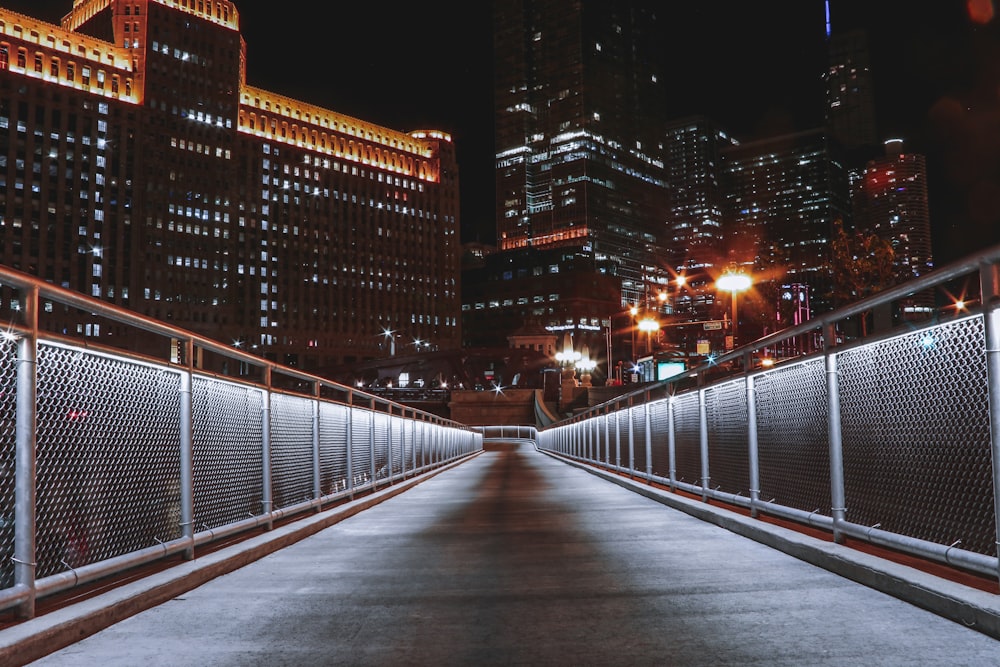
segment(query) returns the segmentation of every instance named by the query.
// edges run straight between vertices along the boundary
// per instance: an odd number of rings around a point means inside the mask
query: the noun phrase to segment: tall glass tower
[[[655,13],[651,8],[624,1],[597,2],[589,0],[502,0],[494,3],[496,192],[498,249],[572,247],[592,255],[597,266],[610,259],[622,282],[622,303],[642,303],[665,278],[668,206],[662,154],[664,93],[657,71]]]

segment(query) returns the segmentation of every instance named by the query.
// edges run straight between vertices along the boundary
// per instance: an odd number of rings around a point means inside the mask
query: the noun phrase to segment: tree
[[[850,234],[845,230],[841,219],[834,222],[834,233],[831,246],[832,290],[833,303],[836,307],[855,302],[879,292],[897,282],[894,264],[894,251],[890,243],[876,234],[859,231]],[[862,336],[867,334],[868,311],[861,316]]]

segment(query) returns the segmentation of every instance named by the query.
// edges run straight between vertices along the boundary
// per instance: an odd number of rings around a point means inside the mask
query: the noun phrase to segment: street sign
[[[703,330],[721,330],[723,324],[719,321],[708,321],[703,323]]]

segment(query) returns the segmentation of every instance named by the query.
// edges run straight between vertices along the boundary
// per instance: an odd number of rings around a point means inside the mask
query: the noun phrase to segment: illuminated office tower
[[[59,26],[0,9],[0,262],[54,283],[306,370],[389,354],[381,344],[384,329],[401,331],[442,350],[460,346],[458,182],[454,147],[448,134],[433,130],[396,131],[254,87],[246,79],[247,52],[234,3],[222,0],[77,0]],[[67,330],[100,339],[117,333],[85,313],[66,313],[45,319]],[[0,313],[18,308],[17,295],[3,290]]]
[[[715,297],[714,281],[727,261],[725,244],[726,220],[726,194],[724,188],[724,168],[721,158],[721,150],[739,143],[706,117],[689,117],[672,121],[665,131],[665,172],[670,191],[670,265],[677,275],[673,276],[667,293],[671,295],[671,305],[675,311],[706,317]]]
[[[934,269],[928,198],[926,161],[923,155],[903,151],[903,140],[890,140],[885,143],[885,156],[868,161],[862,180],[856,186],[853,194],[855,227],[859,230],[875,234],[892,245],[894,253],[894,265],[897,281],[902,282],[927,274]],[[933,292],[915,294],[903,307],[904,312],[927,312],[933,305]]]
[[[767,271],[772,280],[808,287],[808,299],[814,314],[831,309],[832,276],[830,250],[834,221],[847,219],[849,202],[846,177],[836,142],[831,142],[824,129],[815,129],[746,143],[725,149],[722,153],[726,166],[730,208],[733,218],[729,242],[733,260],[741,265]]]
[[[657,72],[655,12],[643,3],[564,0],[494,2],[494,59],[497,246],[501,252],[521,248],[576,248],[593,255],[596,263],[612,262],[621,281],[623,303],[639,303],[665,279],[663,248],[668,237],[666,193],[662,160],[664,91]]]

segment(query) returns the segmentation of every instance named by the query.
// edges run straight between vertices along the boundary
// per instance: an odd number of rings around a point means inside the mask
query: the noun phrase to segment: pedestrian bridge
[[[655,541],[668,542],[700,567],[702,551],[687,522],[695,516],[826,567],[859,557],[855,543],[877,547],[990,584],[961,594],[915,573],[900,576],[885,558],[840,573],[928,609],[951,624],[972,626],[980,637],[1000,637],[996,602],[1000,419],[1000,250],[996,248],[874,297],[754,342],[679,377],[643,388],[542,430],[472,427],[444,420],[259,358],[12,272],[0,272],[1,281],[24,291],[25,316],[0,343],[0,459],[5,467],[0,483],[1,609],[12,617],[0,637],[23,660],[33,646],[53,650],[96,629],[94,617],[113,623],[143,607],[134,601],[40,634],[31,630],[49,623],[38,607],[110,579],[170,561],[178,573],[202,564],[223,544],[247,537],[271,546],[242,549],[229,565],[301,540],[302,531],[341,530],[343,512],[365,511],[348,524],[362,543],[393,549],[364,518],[389,512],[418,526],[414,499],[446,486],[445,510],[424,536],[452,555],[474,545],[474,559],[445,559],[457,572],[496,573],[494,596],[511,584],[513,564],[525,559],[548,595],[572,608],[574,582],[614,592],[617,571],[623,596],[641,596],[642,569],[657,561]],[[41,299],[77,307],[160,334],[181,349],[180,361],[164,361],[51,336],[39,322]],[[605,607],[593,607],[585,621],[567,608],[568,630],[582,648],[608,624],[636,641],[664,648]],[[920,321],[890,316],[916,295],[957,293],[964,288],[977,294],[968,310],[946,302]],[[192,363],[197,350],[233,359],[232,368],[253,368],[249,376],[205,372]],[[727,564],[761,558],[753,540],[723,546]],[[366,580],[382,575],[405,579],[423,562],[398,556],[393,571],[364,570]],[[776,521],[813,535],[807,549],[786,535],[771,537]],[[757,593],[779,589],[762,564],[739,575],[765,584]],[[556,576],[572,570],[575,546],[585,550],[577,580]],[[650,612],[678,599],[675,593],[647,608],[634,598],[625,607]],[[618,548],[641,534],[644,552],[627,555]],[[635,523],[652,519],[630,503],[663,514],[644,531]],[[605,506],[595,505],[596,485],[616,495]],[[577,506],[591,508],[586,527],[573,522]],[[545,500],[523,505],[523,483]],[[687,609],[684,631],[706,609]],[[758,601],[771,612],[783,595]],[[719,635],[704,626],[699,646]],[[527,656],[511,646],[507,655],[516,663]],[[440,608],[427,618],[456,621]],[[653,567],[646,584],[669,574]],[[516,607],[504,607],[502,618],[520,617]],[[472,535],[494,546],[463,544]],[[518,446],[496,451],[495,442],[514,442]],[[458,527],[451,541],[437,532]],[[229,570],[219,565],[205,580]],[[432,587],[413,594],[433,597]],[[600,523],[608,533],[588,532]]]

